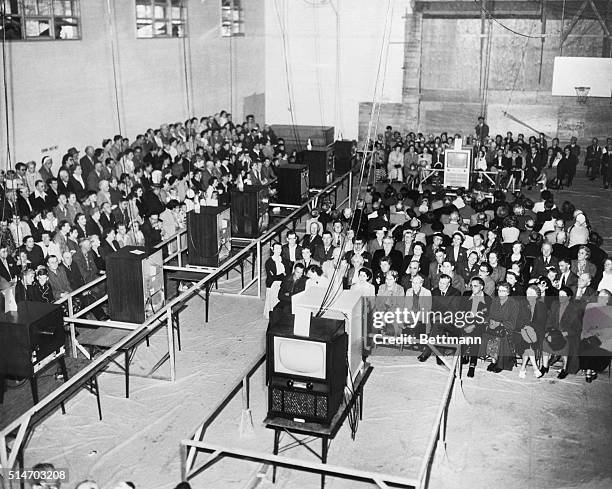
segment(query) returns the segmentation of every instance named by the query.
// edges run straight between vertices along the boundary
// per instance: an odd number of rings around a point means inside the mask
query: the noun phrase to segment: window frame
[[[222,38],[243,37],[245,36],[245,24],[243,0],[220,0],[221,4],[220,19],[220,34]],[[225,21],[225,10],[229,10],[229,21]],[[234,32],[234,26],[239,25],[239,32]],[[226,34],[226,28],[229,28],[229,33]],[[228,6],[224,5],[224,2],[229,2]],[[236,13],[238,20],[235,20]]]
[[[172,15],[173,8],[178,8],[173,5],[173,0],[134,0],[135,24],[135,37],[139,40],[162,39],[180,39],[188,37],[188,12],[186,0],[180,0],[180,10],[181,16],[176,20]],[[139,36],[139,26],[141,21],[150,22],[151,36]],[[152,17],[139,17],[138,12],[138,7],[146,3],[150,7]],[[155,8],[160,6],[156,4],[165,2],[165,17],[159,19],[155,15]],[[159,35],[155,33],[155,23],[164,22],[166,29],[166,34]],[[174,25],[182,26],[182,35],[173,36],[167,32],[171,32]]]
[[[16,38],[6,37],[6,41],[15,42],[75,41],[82,41],[82,21],[80,0],[49,0],[51,10],[48,15],[31,14],[27,14],[25,7],[26,0],[16,0],[18,13],[5,13],[5,19],[19,19],[20,33],[20,37]],[[77,36],[67,38],[63,38],[56,35],[56,27],[58,22],[63,19],[72,19],[76,21]],[[49,36],[29,36],[27,33],[27,21],[36,21],[34,22],[48,21],[49,25]],[[64,1],[70,1],[74,8],[73,15],[66,15],[56,14],[56,4]],[[0,0],[0,16],[1,16],[5,6],[11,0]]]

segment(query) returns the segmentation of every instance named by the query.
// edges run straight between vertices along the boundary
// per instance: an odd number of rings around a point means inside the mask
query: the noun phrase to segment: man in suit
[[[412,283],[415,277],[421,275],[423,278],[423,286],[428,288],[429,283],[429,279],[421,274],[420,262],[416,260],[412,260],[406,268],[405,273],[401,278],[400,282],[405,291],[408,291],[412,287]]]
[[[159,214],[151,214],[145,221],[141,228],[141,230],[145,239],[145,246],[148,252],[152,251],[156,245],[162,241],[161,230],[161,224],[159,221]]]
[[[292,266],[299,260],[302,258],[302,247],[297,244],[297,234],[293,231],[289,231],[286,236],[287,243],[283,245],[281,255],[282,258],[290,262]],[[290,270],[286,272],[289,274]]]
[[[593,138],[591,145],[587,147],[586,152],[585,161],[584,163],[587,169],[587,176],[590,175],[590,180],[593,181],[599,176],[599,172],[603,151],[602,147],[598,143],[598,138]]]
[[[101,244],[99,249],[100,255],[104,260],[108,255],[117,251],[120,249],[119,243],[115,240],[116,234],[115,230],[112,228],[108,228],[103,232]]]
[[[375,230],[375,238],[371,239],[368,244],[368,251],[373,255],[378,250],[382,249],[383,245],[383,240],[385,236],[387,229],[383,227]]]
[[[84,283],[88,283],[98,278],[100,274],[96,262],[95,256],[92,250],[91,240],[88,238],[82,238],[79,242],[80,250],[74,254],[73,261],[77,265],[83,279]]]
[[[248,175],[250,182],[251,180],[251,185],[264,185],[268,182],[266,178],[262,175],[261,167],[262,168],[261,162],[257,161],[253,161],[252,166],[251,164],[251,169]]]
[[[295,262],[303,265],[305,270],[312,265],[322,265],[318,261],[312,258],[312,253],[310,248],[306,247],[301,249],[301,258]],[[283,257],[283,253],[281,251],[281,257]]]
[[[85,282],[77,264],[73,260],[73,256],[72,252],[68,251],[64,251],[62,254],[62,263],[58,266],[63,269],[66,276],[70,284],[72,290],[75,290],[85,285]]]
[[[441,274],[442,265],[446,258],[446,254],[443,248],[439,248],[435,253],[434,258],[429,267],[428,276],[431,287],[434,288],[438,287],[438,281]]]
[[[129,214],[129,202],[127,198],[122,198],[119,202],[118,206],[112,210],[111,214],[113,215],[116,224],[124,224],[128,228],[131,221]]]
[[[487,138],[489,135],[489,127],[485,122],[485,121],[484,117],[480,116],[479,118],[478,116],[478,123],[475,127],[475,133],[477,138],[480,142],[484,142]]]
[[[558,264],[560,275],[559,279],[560,287],[565,286],[571,288],[575,288],[578,282],[578,278],[576,274],[571,271],[571,263],[569,259],[565,258],[560,258]]]
[[[441,266],[441,275],[448,275],[451,279],[451,286],[455,289],[461,294],[465,291],[465,281],[460,274],[455,272],[455,266],[446,258],[443,262]]]
[[[90,191],[98,192],[99,188],[99,184],[101,180],[104,180],[105,173],[103,170],[103,162],[97,161],[94,166],[93,171],[89,173],[86,181],[87,183],[87,190]]]
[[[334,247],[332,244],[332,235],[330,231],[324,231],[322,235],[322,239],[323,243],[316,245],[313,254],[314,259],[322,264],[326,261],[333,259],[333,253]]]
[[[91,146],[87,146],[85,149],[85,154],[79,161],[82,171],[84,179],[87,180],[90,173],[94,171],[95,167],[95,149]]]
[[[0,247],[0,276],[8,282],[13,281],[18,276],[19,272],[18,266],[16,265],[15,261],[8,253],[8,249],[3,243]]]
[[[304,275],[304,266],[300,263],[296,263],[293,268],[293,272],[287,275],[285,279],[281,283],[278,295],[279,302],[274,309],[276,310],[280,309],[291,313],[291,300],[292,296],[305,290],[306,282],[306,278]]]
[[[553,247],[550,243],[544,242],[541,247],[541,256],[536,257],[533,263],[530,274],[531,278],[535,278],[541,276],[547,276],[547,267],[551,266],[558,267],[559,260],[553,255]]]
[[[431,336],[443,335],[448,336],[457,336],[461,333],[454,325],[454,321],[443,320],[449,317],[448,312],[454,313],[457,309],[461,295],[460,291],[451,286],[452,279],[449,275],[440,274],[438,286],[431,291],[432,299],[432,310],[441,314],[442,321],[435,321],[431,326]],[[425,362],[433,351],[426,345],[424,349],[417,359],[421,362]],[[437,358],[438,364],[442,364],[441,359]]]
[[[353,246],[353,250],[347,251],[344,257],[347,263],[351,263],[352,257],[356,254],[360,254],[363,258],[364,263],[363,267],[371,268],[372,256],[370,252],[365,250],[365,246],[363,238],[359,237],[356,237]]]
[[[72,190],[76,195],[79,201],[83,199],[87,194],[87,180],[84,180],[81,167],[78,164],[74,169],[69,181]],[[92,183],[97,184],[95,188],[97,192],[98,187],[99,179]],[[91,175],[96,172],[91,172],[89,176]]]
[[[29,202],[32,209],[36,211],[41,212],[46,208],[46,204],[47,196],[45,192],[45,185],[42,180],[38,180],[35,184],[35,189],[29,197]]]
[[[394,244],[393,237],[388,236],[383,239],[382,248],[375,251],[372,258],[372,269],[375,274],[380,268],[380,260],[384,257],[388,257],[391,265],[391,269],[399,273],[401,273],[403,261],[403,256],[401,252],[393,248]]]
[[[54,297],[57,299],[61,298],[73,291],[72,289],[64,268],[60,268],[59,265],[60,261],[58,256],[50,255],[46,259],[48,271],[49,281]]]

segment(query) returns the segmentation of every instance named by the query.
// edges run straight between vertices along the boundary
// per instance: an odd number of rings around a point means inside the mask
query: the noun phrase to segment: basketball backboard
[[[572,57],[555,57],[553,74],[552,91],[552,96],[569,96],[576,97],[576,87],[590,87],[588,97],[612,97],[612,58]]]

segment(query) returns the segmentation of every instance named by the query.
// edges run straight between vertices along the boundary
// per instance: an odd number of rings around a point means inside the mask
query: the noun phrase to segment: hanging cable
[[[529,38],[540,39],[542,35],[532,35],[531,30],[528,35],[519,32],[505,25],[494,17],[490,11],[476,0],[473,0],[479,7],[489,18],[491,20],[499,25],[506,30],[518,36]]]
[[[320,124],[322,136],[324,136],[325,118],[324,119],[323,99],[320,66],[319,37],[317,7],[312,3],[313,25],[313,34],[315,70],[315,77],[317,86],[317,90],[319,106]]]
[[[489,77],[491,60],[492,38],[492,23],[490,19],[489,21],[487,37],[487,43],[485,51],[485,64],[483,78],[481,108],[480,113],[486,120],[488,111],[488,95]]]
[[[234,77],[233,46],[233,25],[230,26],[229,45],[229,73],[230,95],[230,113],[234,112],[233,102],[234,104],[234,88],[233,83]]]
[[[340,98],[341,78],[341,45],[340,38],[341,40],[340,23],[340,0],[336,0],[337,6],[330,0],[330,5],[334,11],[336,20],[335,24],[336,34],[336,60],[335,83],[335,88],[334,99],[335,103],[334,116],[334,125],[338,130],[339,139],[343,139],[344,129],[343,105]]]
[[[114,9],[111,8],[111,0],[107,0],[107,9],[109,28],[110,42],[112,62],[113,82],[115,97],[115,102],[117,114],[118,133],[122,135],[122,128],[120,111],[119,94],[116,60],[115,31],[113,26],[114,14]]]
[[[370,119],[368,126],[368,134],[364,146],[364,155],[361,164],[357,195],[360,195],[363,184],[363,179],[367,160],[366,155],[366,151],[369,141],[375,111],[378,98],[378,116],[380,116],[380,102],[382,97],[386,75],[386,68],[388,60],[388,54],[391,31],[393,11],[391,7],[392,0],[388,0],[388,2],[379,57],[372,104],[373,104]],[[322,316],[325,312],[335,301],[343,289],[341,281],[334,292],[336,277],[339,272],[342,259],[344,255],[347,242],[345,238],[341,246],[340,257],[334,268],[330,282],[327,288],[316,316]],[[354,229],[355,213],[353,209],[349,227]],[[379,86],[381,71],[384,64],[384,70],[382,84],[383,89],[379,90]],[[363,217],[363,212],[360,212],[357,230],[360,229]],[[368,182],[371,170],[371,162],[368,166],[367,180]],[[342,280],[345,278],[348,271],[348,266],[343,275]],[[378,120],[375,127],[378,128]],[[383,57],[386,59],[383,63]]]
[[[526,38],[525,43],[522,49],[521,56],[519,63],[515,70],[515,75],[511,91],[510,92],[507,104],[506,111],[511,104],[512,100],[521,72],[523,69],[524,62],[528,45],[530,41],[534,37],[530,36],[523,36]],[[535,26],[535,23],[532,23],[530,30],[530,34],[532,32]],[[504,114],[506,113],[504,110]]]
[[[3,90],[3,96],[5,108],[5,116],[4,120],[5,126],[6,150],[6,166],[7,170],[12,170],[11,143],[11,137],[9,121],[9,107],[7,65],[6,38],[6,6],[4,1],[1,5],[2,23],[2,68]],[[5,212],[6,212],[7,192],[8,188],[5,182],[5,192],[3,192],[2,205],[2,219],[6,219]]]
[[[285,77],[289,109],[292,127],[297,147],[301,151],[301,146],[295,120],[295,113],[291,85],[291,78],[288,59],[288,50],[285,25],[282,19],[280,10],[278,4],[278,0],[274,0],[274,5],[279,25],[283,50],[283,56],[285,73]]]
[[[191,100],[191,86],[189,82],[190,80],[188,73],[191,73],[191,51],[189,46],[189,56],[187,56],[188,49],[187,44],[187,33],[183,31],[182,40],[182,51],[183,59],[184,79],[186,98],[185,98],[188,117],[190,120],[193,115]],[[184,9],[184,0],[181,0],[180,7],[182,9]],[[183,26],[183,29],[186,29],[186,26]],[[188,68],[188,63],[189,65],[189,71]]]

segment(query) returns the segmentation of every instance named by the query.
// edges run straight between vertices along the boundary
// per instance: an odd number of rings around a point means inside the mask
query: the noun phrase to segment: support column
[[[603,19],[607,27],[609,32],[612,32],[612,0],[608,0],[606,10],[603,16]],[[602,53],[602,57],[612,57],[612,39],[604,34]]]
[[[422,43],[422,13],[414,11],[411,5],[409,4],[406,11],[405,22],[405,42],[404,65],[403,87],[402,94],[402,102],[405,108],[406,127],[417,129],[419,118],[421,67]]]

